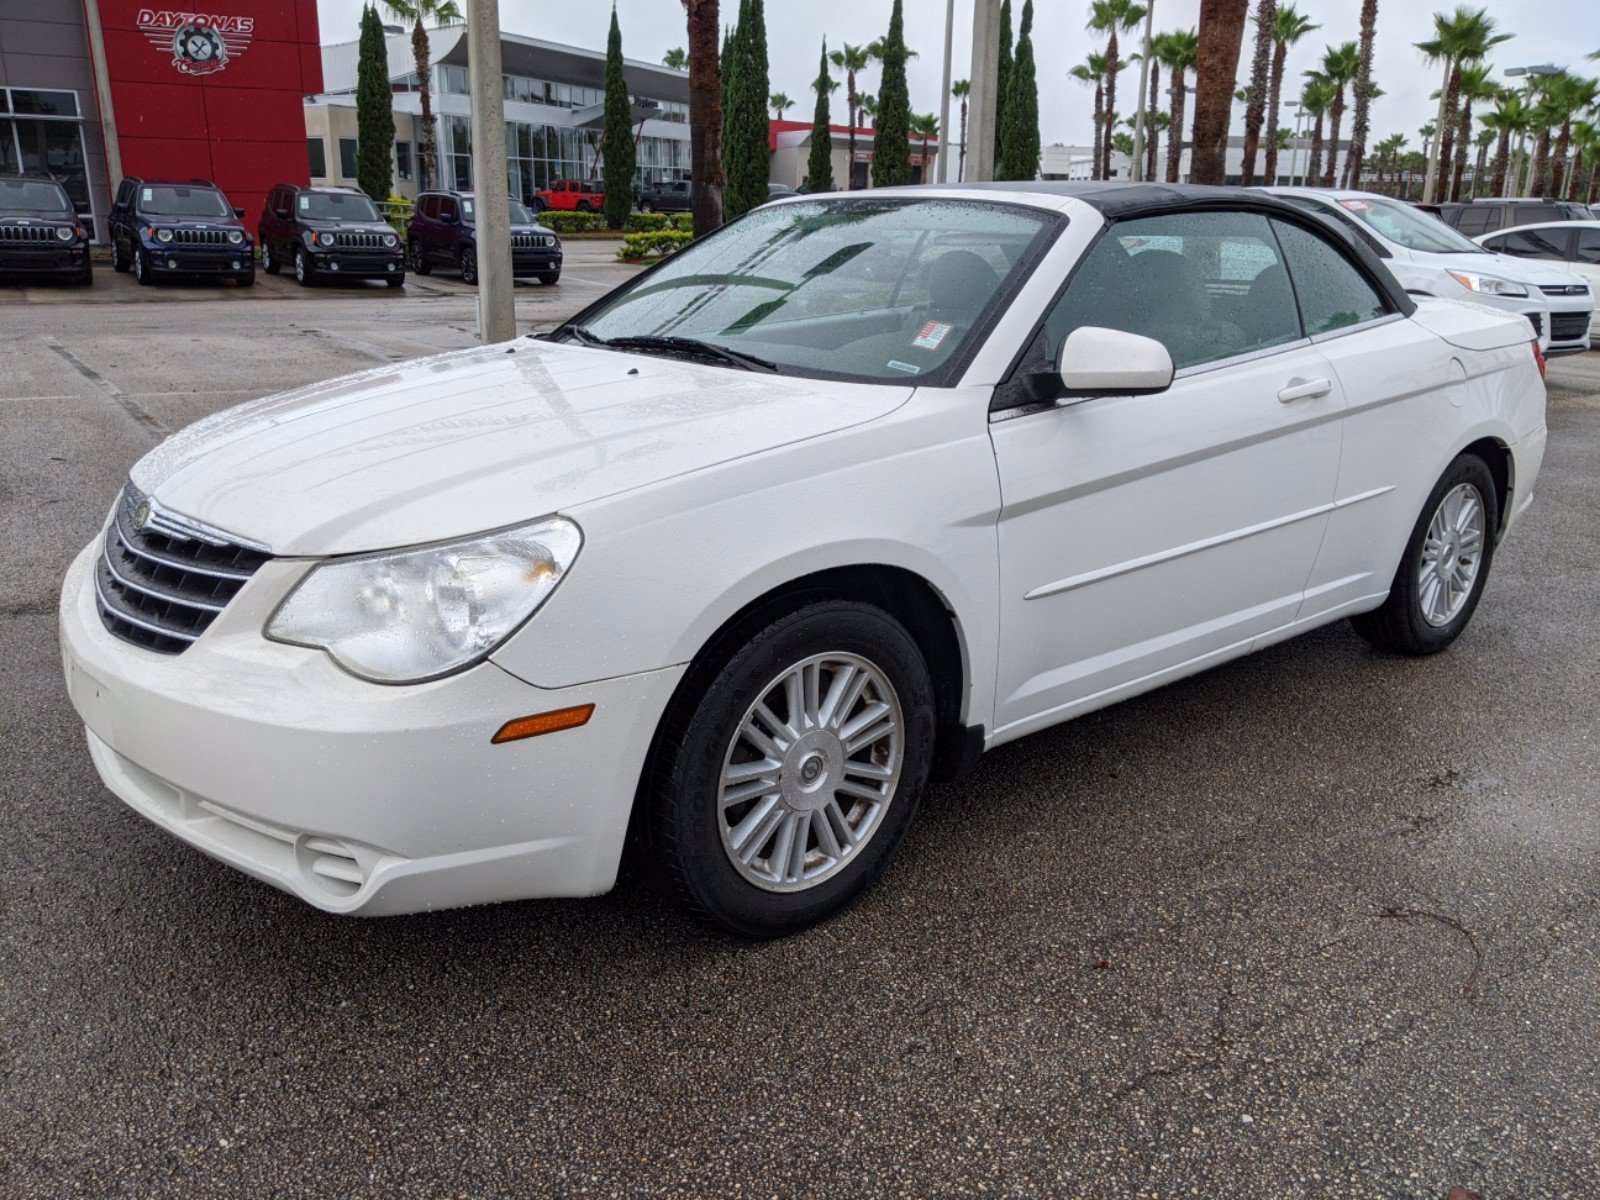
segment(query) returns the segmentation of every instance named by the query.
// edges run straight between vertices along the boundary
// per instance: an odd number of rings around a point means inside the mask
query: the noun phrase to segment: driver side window
[[[1047,354],[1053,363],[1066,336],[1079,327],[1098,325],[1153,338],[1166,346],[1178,370],[1294,342],[1303,337],[1289,277],[1267,218],[1254,213],[1191,212],[1117,222],[1093,246],[1046,322]]]

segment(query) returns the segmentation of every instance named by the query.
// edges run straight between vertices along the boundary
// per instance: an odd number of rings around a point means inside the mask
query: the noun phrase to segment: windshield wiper
[[[717,344],[691,337],[671,335],[638,335],[601,338],[581,326],[569,326],[563,331],[577,337],[583,344],[619,350],[661,351],[712,359],[730,366],[776,374],[779,368],[774,362]]]

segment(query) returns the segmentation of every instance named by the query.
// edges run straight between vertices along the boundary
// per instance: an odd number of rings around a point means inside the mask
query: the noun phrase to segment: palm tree
[[[1320,72],[1308,71],[1300,102],[1302,108],[1314,117],[1309,163],[1305,178],[1308,182],[1317,179],[1321,173],[1324,144],[1324,119],[1334,104],[1337,89],[1332,80]]]
[[[1276,9],[1276,0],[1258,0],[1255,19],[1256,29],[1251,77],[1245,116],[1241,184],[1247,187],[1254,183],[1256,158],[1270,84],[1272,49],[1272,33]]]
[[[1499,94],[1495,109],[1482,117],[1481,122],[1486,130],[1493,130],[1498,136],[1493,167],[1493,180],[1487,194],[1495,196],[1505,195],[1511,142],[1513,135],[1527,129],[1529,121],[1529,109],[1520,92],[1508,89]],[[1474,187],[1475,196],[1485,194],[1479,186]]]
[[[878,103],[875,95],[868,93],[858,95],[857,102],[859,115],[864,127],[874,128],[878,111]]]
[[[1334,96],[1330,112],[1330,146],[1321,186],[1332,188],[1337,171],[1339,154],[1339,136],[1345,105],[1345,87],[1353,81],[1359,68],[1359,52],[1356,42],[1346,42],[1337,47],[1328,46],[1323,61],[1322,75],[1334,86]]]
[[[1105,53],[1107,66],[1103,108],[1105,112],[1115,112],[1116,76],[1122,68],[1119,58],[1118,32],[1134,29],[1146,14],[1146,8],[1132,0],[1092,0],[1088,28],[1093,32],[1109,35]],[[1108,137],[1103,144],[1103,178],[1111,178],[1111,145]]]
[[[671,70],[687,70],[688,58],[686,50],[681,47],[675,47],[666,52],[662,59],[662,64]]]
[[[1248,0],[1201,0],[1196,73],[1196,94],[1192,138],[1190,182],[1205,184],[1220,184],[1225,181],[1227,140],[1236,75],[1248,13]]]
[[[1444,64],[1444,80],[1437,122],[1440,133],[1436,154],[1430,155],[1423,199],[1427,203],[1433,202],[1439,192],[1438,179],[1452,153],[1461,71],[1464,64],[1482,60],[1493,46],[1509,39],[1511,34],[1495,34],[1496,23],[1484,9],[1473,10],[1462,4],[1450,15],[1434,13],[1435,37],[1415,44],[1430,65]]]
[[[695,236],[704,237],[722,224],[722,192],[725,181],[721,165],[722,147],[721,69],[719,55],[719,0],[683,0],[687,24],[692,181],[691,206]]]
[[[1102,150],[1105,125],[1104,89],[1107,60],[1104,54],[1090,53],[1084,63],[1070,69],[1068,74],[1082,83],[1091,83],[1095,86],[1093,126],[1093,155],[1091,177],[1095,179],[1101,178]]]
[[[1405,135],[1396,133],[1378,143],[1377,149],[1380,159],[1380,184],[1382,183],[1385,164],[1387,168],[1389,177],[1390,194],[1397,194],[1399,183],[1398,175],[1399,167],[1399,158],[1405,146]]]
[[[773,93],[769,98],[769,104],[775,111],[777,120],[781,121],[786,110],[794,105],[794,101],[783,92]]]
[[[1561,131],[1554,150],[1554,166],[1559,172],[1567,163],[1567,156],[1571,148],[1574,123],[1581,114],[1594,107],[1600,88],[1600,82],[1563,72],[1553,78],[1556,87],[1546,91]],[[1548,182],[1554,194],[1562,194],[1567,181],[1552,177]]]
[[[1575,153],[1567,194],[1568,199],[1586,203],[1592,200],[1596,161],[1600,154],[1600,123],[1593,121],[1574,122],[1571,138]]]
[[[1282,82],[1284,78],[1287,50],[1309,33],[1321,28],[1296,10],[1292,4],[1279,4],[1275,12],[1272,35],[1274,46],[1267,102],[1267,149],[1263,177],[1265,183],[1274,184],[1277,179],[1277,160],[1280,148],[1278,138]]]
[[[1145,159],[1142,174],[1144,181],[1154,181],[1158,154],[1157,145],[1159,131],[1156,127],[1155,120],[1159,112],[1160,78],[1160,56],[1156,49],[1159,34],[1151,39],[1148,87],[1144,118],[1144,149]]]
[[[1496,131],[1485,124],[1473,139],[1477,151],[1472,182],[1472,197],[1476,198],[1483,194],[1487,170],[1487,158],[1489,147],[1496,142]]]
[[[855,188],[855,153],[856,133],[860,109],[857,88],[857,74],[870,66],[872,58],[868,48],[844,43],[841,48],[831,52],[829,57],[833,65],[844,71],[846,76],[847,109],[849,116],[847,190]]]
[[[1472,109],[1475,102],[1492,100],[1500,93],[1499,85],[1492,79],[1489,68],[1480,64],[1469,64],[1460,71],[1459,96],[1461,108],[1456,137],[1456,153],[1449,186],[1443,193],[1450,200],[1460,199],[1471,134]],[[1481,181],[1481,176],[1475,176],[1475,182]]]
[[[438,187],[442,182],[437,173],[437,131],[432,109],[431,48],[425,21],[432,21],[435,26],[463,23],[464,19],[454,0],[381,0],[382,6],[396,20],[412,22],[411,39],[420,100],[422,131],[421,160],[423,187]]]
[[[962,79],[952,83],[951,94],[960,101],[959,124],[959,138],[958,183],[964,179],[964,163],[966,147],[968,112],[968,101],[970,93],[970,80]]]
[[[1153,52],[1168,68],[1170,75],[1171,108],[1168,118],[1168,146],[1166,180],[1173,183],[1178,182],[1180,172],[1187,84],[1186,73],[1192,70],[1197,62],[1198,48],[1198,33],[1192,28],[1188,30],[1174,30],[1163,34],[1153,42]]]
[[[913,114],[909,123],[909,135],[921,142],[922,164],[922,182],[931,180],[930,162],[928,152],[928,145],[931,140],[937,139],[939,132],[939,123],[937,114]]]
[[[1358,68],[1353,87],[1354,107],[1350,151],[1346,159],[1346,178],[1344,186],[1353,187],[1358,184],[1360,165],[1366,156],[1366,146],[1370,125],[1370,102],[1373,97],[1372,68],[1378,0],[1363,0],[1360,18]]]

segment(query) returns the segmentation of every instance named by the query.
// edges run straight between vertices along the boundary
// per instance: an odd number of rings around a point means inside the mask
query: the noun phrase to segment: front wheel
[[[588,200],[580,201],[576,204],[576,211],[585,213],[589,213],[593,211],[593,207]]]
[[[1408,542],[1385,604],[1380,609],[1351,618],[1356,632],[1376,647],[1412,657],[1437,653],[1452,644],[1470,622],[1488,578],[1499,521],[1498,495],[1490,468],[1476,455],[1462,455],[1453,461],[1431,493]]]
[[[751,937],[782,936],[827,917],[856,899],[883,872],[915,814],[929,772],[936,737],[932,682],[918,646],[900,622],[878,608],[848,600],[818,601],[747,630],[747,640],[724,647],[722,658],[692,672],[663,725],[648,797],[658,857],[668,881],[689,905],[734,932]]]
[[[133,255],[132,272],[137,282],[142,286],[151,286],[155,281],[150,268],[147,255],[142,247],[135,247]]]
[[[303,287],[310,287],[315,281],[314,269],[307,253],[301,247],[295,247],[293,261],[294,275],[298,284]]]
[[[540,273],[537,277],[542,284],[547,285],[554,285],[558,283],[560,278],[560,271],[554,272]]]
[[[130,265],[128,261],[123,255],[120,245],[113,238],[112,247],[112,262],[113,270],[117,273],[125,273],[129,271]]]

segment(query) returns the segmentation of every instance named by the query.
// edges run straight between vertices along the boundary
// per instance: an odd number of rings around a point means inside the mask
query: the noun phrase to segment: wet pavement
[[[995,751],[971,776],[932,795],[897,862],[864,902],[829,924],[779,944],[741,945],[678,917],[637,867],[610,896],[368,921],[331,918],[194,853],[133,814],[99,785],[61,682],[53,606],[64,565],[95,530],[130,464],[166,432],[227,404],[360,367],[472,342],[472,293],[439,276],[393,296],[380,287],[306,296],[279,279],[242,298],[222,288],[150,296],[105,270],[89,304],[45,289],[0,292],[0,1031],[0,1196],[30,1197],[947,1196],[1430,1197],[1461,1184],[1494,1199],[1600,1196],[1600,473],[1600,354],[1552,363],[1551,441],[1535,507],[1501,552],[1474,624],[1450,653],[1420,662],[1379,656],[1341,625]],[[625,276],[605,250],[552,289],[518,288],[520,326],[553,322]]]

